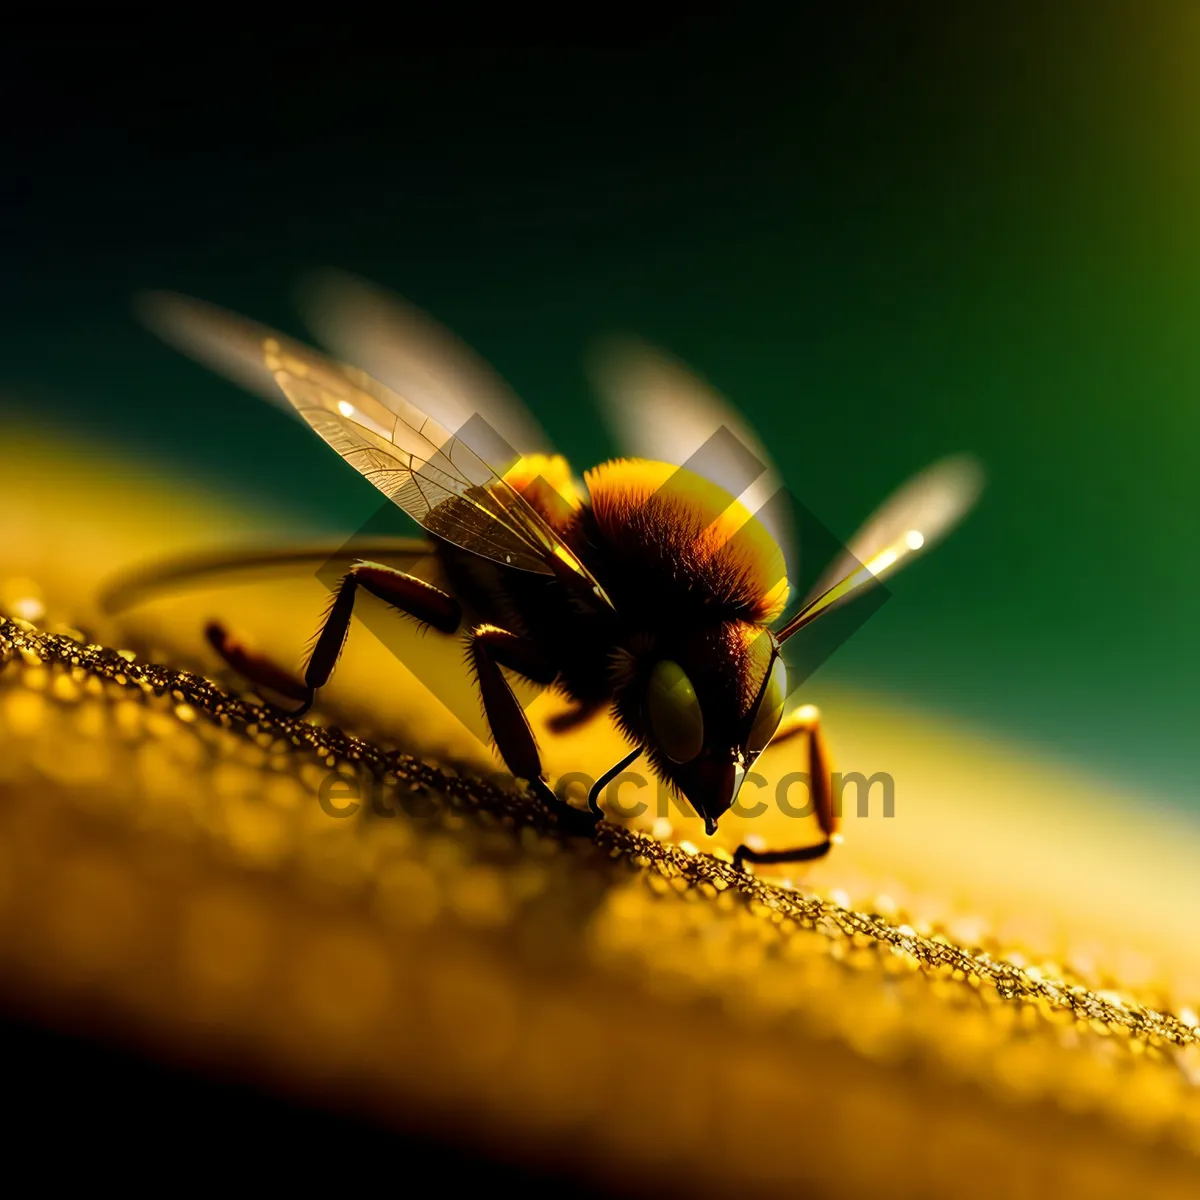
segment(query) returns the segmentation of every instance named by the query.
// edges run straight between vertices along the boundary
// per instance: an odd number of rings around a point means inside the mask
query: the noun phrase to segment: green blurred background
[[[663,345],[702,372],[763,430],[795,496],[844,537],[891,488],[944,452],[974,451],[991,475],[983,505],[943,548],[895,581],[892,598],[813,680],[867,687],[1007,734],[1179,804],[1197,807],[1197,439],[1200,423],[1200,4],[849,6],[734,35],[611,38],[588,49],[528,40],[466,49],[377,28],[192,34],[107,22],[22,46],[4,86],[5,153],[0,285],[0,384],[8,427],[18,420],[153,458],[176,476],[278,508],[297,533],[349,535],[377,506],[377,494],[301,428],[157,343],[134,323],[128,301],[145,286],[194,293],[298,334],[289,290],[306,267],[341,266],[397,291],[433,313],[492,362],[536,411],[563,451],[581,468],[612,453],[583,376],[583,357],[594,335],[628,330]]]

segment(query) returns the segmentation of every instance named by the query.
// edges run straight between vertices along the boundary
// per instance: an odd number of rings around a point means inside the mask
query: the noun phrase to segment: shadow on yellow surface
[[[895,779],[894,815],[846,813],[844,848],[787,886],[739,877],[724,854],[748,833],[793,843],[803,822],[774,811],[708,839],[676,810],[603,826],[596,844],[561,838],[515,785],[474,781],[500,765],[413,677],[435,669],[469,689],[457,644],[407,634],[402,663],[358,622],[315,722],[294,727],[236,694],[198,635],[206,618],[221,614],[287,663],[295,661],[328,597],[315,577],[226,585],[154,602],[115,624],[90,608],[98,583],[115,569],[159,554],[273,537],[281,525],[118,467],[17,437],[8,442],[0,487],[3,606],[36,622],[0,628],[6,665],[0,677],[0,954],[8,999],[66,1027],[106,1027],[166,1058],[374,1115],[401,1130],[427,1130],[509,1158],[566,1166],[612,1185],[841,1195],[1192,1194],[1200,1166],[1200,1065],[1189,1004],[1200,994],[1200,950],[1190,935],[1197,831],[1120,794],[893,702],[817,691],[838,767]],[[603,726],[545,742],[552,779],[572,770],[597,775],[618,756],[617,737]],[[331,817],[318,798],[337,777],[336,803],[381,777],[381,811]],[[796,766],[767,758],[761,771],[770,782]]]

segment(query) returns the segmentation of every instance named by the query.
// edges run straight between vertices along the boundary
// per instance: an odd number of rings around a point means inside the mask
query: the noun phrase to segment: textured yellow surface
[[[517,788],[474,779],[497,765],[361,626],[315,724],[292,725],[230,692],[196,633],[204,617],[221,612],[293,662],[326,596],[313,578],[222,588],[149,606],[121,626],[100,622],[87,600],[105,572],[150,554],[218,543],[231,518],[127,468],[71,471],[76,497],[55,497],[38,444],[28,442],[4,478],[0,608],[39,618],[0,624],[0,964],[7,999],[69,1026],[102,1026],[161,1055],[538,1162],[560,1162],[616,1185],[777,1194],[1194,1196],[1200,1176],[1200,1047],[1196,1046],[1195,830],[1126,797],[892,704],[820,694],[838,766],[896,777],[896,817],[848,817],[843,851],[792,883],[737,875],[723,854],[746,828],[707,841],[684,820],[649,836],[654,819],[602,826],[596,845],[562,837]],[[384,780],[380,808],[405,814],[330,818],[316,798],[330,776]],[[609,733],[592,731],[548,744],[554,770],[600,771],[615,755]],[[245,536],[270,534],[268,521],[239,518]],[[451,671],[460,654],[429,643]],[[752,830],[777,841],[774,817]]]

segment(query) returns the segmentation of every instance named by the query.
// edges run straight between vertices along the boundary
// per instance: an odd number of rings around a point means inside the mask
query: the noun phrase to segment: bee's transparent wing
[[[475,450],[411,404],[359,370],[335,362],[268,329],[198,301],[162,294],[145,298],[140,306],[145,321],[169,342],[234,378],[249,389],[274,400],[280,398],[343,458],[429,532],[468,551],[513,568],[549,575],[568,567],[603,601],[608,599],[582,563],[531,506]]]
[[[982,491],[984,481],[983,470],[971,456],[954,456],[936,462],[896,491],[866,522],[805,598],[803,609],[776,634],[781,642],[817,617],[828,612],[882,580],[929,549],[950,532],[971,509]]]
[[[593,383],[604,402],[604,413],[614,438],[625,455],[687,466],[739,499],[754,514],[780,547],[790,581],[799,578],[793,523],[781,476],[758,436],[728,401],[683,365],[664,352],[635,338],[611,338],[597,347],[590,364]]]
[[[554,454],[553,446],[538,422],[493,370],[453,334],[415,306],[347,273],[325,270],[308,276],[299,290],[300,308],[309,328],[337,359],[355,364],[461,439],[498,470],[506,470],[514,457],[535,453]]]

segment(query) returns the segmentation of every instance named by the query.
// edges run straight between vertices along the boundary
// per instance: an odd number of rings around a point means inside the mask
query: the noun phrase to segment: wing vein
[[[291,407],[334,451],[431,534],[471,552],[520,571],[577,579],[602,603],[612,604],[596,580],[565,542],[520,493],[463,440],[443,427],[432,417],[363,372],[331,360],[272,331],[202,303],[178,297],[159,297],[153,311],[153,326],[170,341],[263,395],[270,394],[269,382],[281,392]]]

